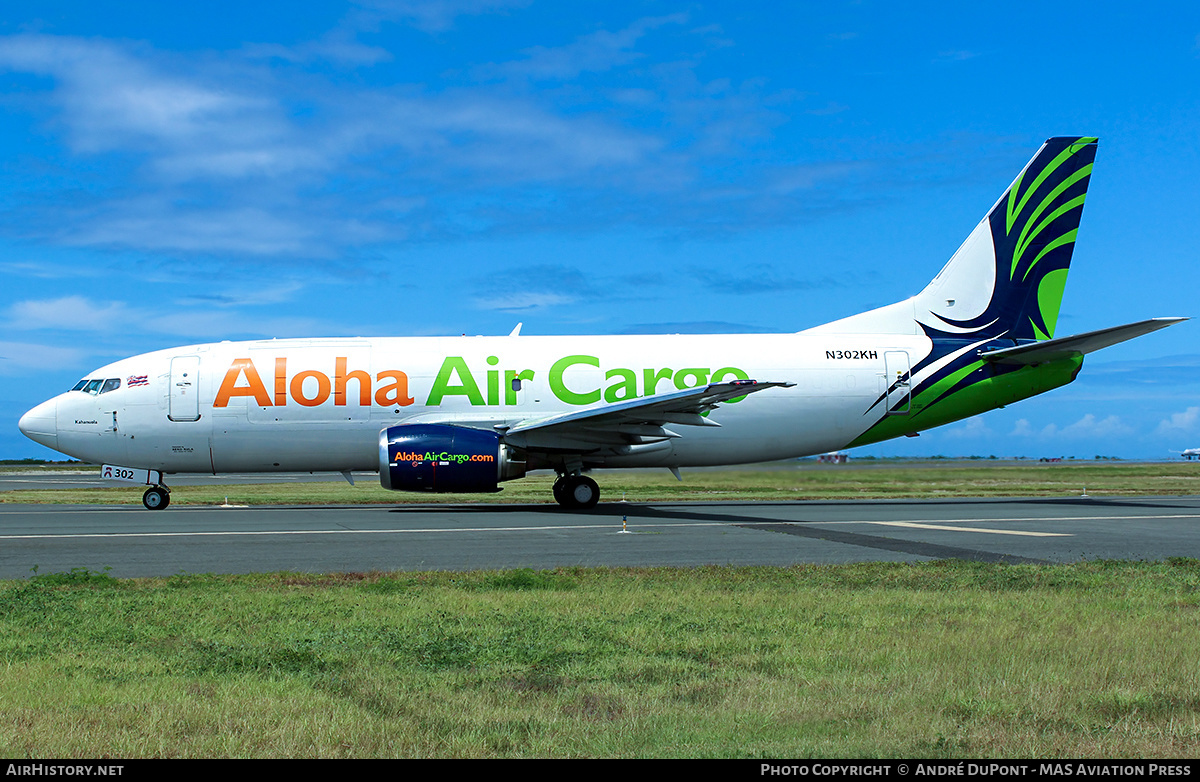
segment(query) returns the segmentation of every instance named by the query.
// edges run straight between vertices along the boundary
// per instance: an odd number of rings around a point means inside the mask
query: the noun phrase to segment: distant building
[[[849,457],[848,454],[839,452],[831,452],[819,456],[817,460],[821,463],[838,464],[843,464],[847,463]]]

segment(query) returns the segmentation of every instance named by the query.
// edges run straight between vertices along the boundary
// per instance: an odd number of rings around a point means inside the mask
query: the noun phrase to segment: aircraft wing
[[[1161,317],[1062,338],[1048,340],[981,353],[980,357],[989,361],[1005,364],[1034,365],[1079,354],[1086,354],[1169,326],[1188,319],[1181,317]]]
[[[758,382],[749,380],[713,384],[668,394],[655,395],[522,422],[502,432],[504,441],[519,447],[552,451],[594,451],[600,448],[661,441],[682,436],[666,428],[670,424],[700,426],[721,426],[701,415],[714,409],[721,403],[771,388],[789,387],[795,384],[778,382]]]

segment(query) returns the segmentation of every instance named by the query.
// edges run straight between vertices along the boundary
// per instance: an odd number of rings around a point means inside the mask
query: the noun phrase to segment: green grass
[[[956,562],[760,568],[518,570],[509,572],[234,576],[184,575],[163,579],[119,580],[84,570],[0,584],[0,757],[1176,757],[1197,755],[1200,741],[1200,562],[1179,558],[1165,563],[1096,562],[1040,567]]]
[[[938,462],[833,466],[804,463],[782,464],[767,469],[685,470],[683,483],[666,471],[597,471],[592,474],[601,485],[603,499],[648,502],[901,498],[1036,496],[1077,496],[1084,492],[1099,496],[1156,496],[1193,494],[1200,490],[1200,463],[1126,464],[1103,462],[1045,464],[968,461],[946,464]],[[467,502],[550,503],[553,476],[541,474],[503,484],[500,493],[467,495],[388,492],[372,479],[359,480],[356,486],[335,482],[172,487],[172,505],[238,504],[345,504],[458,503]],[[136,504],[142,491],[138,486],[107,489],[27,490],[0,492],[0,503]]]
[[[0,584],[0,757],[1176,757],[1200,754],[1200,562],[1177,558],[1163,563],[1096,562],[1036,567],[957,562],[760,568],[516,570],[507,572],[233,576],[183,575],[165,579],[118,580],[83,569]],[[1193,494],[1196,465],[960,463],[686,472],[682,485],[665,472],[596,472],[607,498],[641,501],[990,496],[1111,496]],[[175,488],[173,504],[259,504],[462,501],[549,502],[549,477],[532,477],[497,495],[405,495],[361,482]],[[136,503],[139,490],[7,491],[0,499],[11,502]]]

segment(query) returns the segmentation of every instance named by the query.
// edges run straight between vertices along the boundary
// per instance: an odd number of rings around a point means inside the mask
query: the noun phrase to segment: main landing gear
[[[164,485],[149,487],[144,493],[142,498],[143,504],[147,509],[154,510],[159,510],[164,509],[169,505],[170,499],[170,489]]]
[[[565,474],[559,476],[553,485],[553,495],[556,501],[562,506],[569,509],[583,509],[590,508],[596,505],[599,499],[600,491],[597,483],[589,477],[579,474],[569,475]]]

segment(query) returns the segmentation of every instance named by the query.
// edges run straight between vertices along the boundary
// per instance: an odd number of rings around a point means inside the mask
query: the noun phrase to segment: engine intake
[[[402,424],[382,430],[379,437],[380,481],[384,489],[404,491],[477,493],[498,491],[498,482],[525,476],[526,463],[515,449],[501,442],[497,432],[443,424]]]

